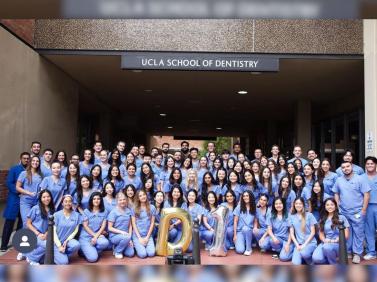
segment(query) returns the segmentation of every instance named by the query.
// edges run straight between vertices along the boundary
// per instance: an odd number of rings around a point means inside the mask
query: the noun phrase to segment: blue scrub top
[[[126,176],[122,179],[124,179],[124,187],[125,187],[130,184],[134,185],[137,190],[141,189],[142,187],[142,183],[139,177],[135,175],[133,178],[130,178],[127,173]]]
[[[263,229],[267,229],[268,225],[267,223],[267,219],[270,215],[271,212],[269,208],[268,207],[265,214],[263,214],[260,208],[257,208],[256,211],[256,215],[259,225],[260,228]]]
[[[106,222],[107,216],[108,214],[106,210],[102,211],[104,212],[92,212],[88,209],[85,209],[82,218],[82,222],[83,222],[87,221],[88,223],[89,228],[95,233],[99,231],[104,221]],[[79,239],[86,239],[90,240],[92,237],[85,229],[86,228],[82,228]]]
[[[294,191],[292,189],[289,194],[285,200],[286,208],[288,212],[289,212],[292,206],[295,199],[296,199],[296,195]]]
[[[103,185],[99,180],[95,179],[94,181],[93,179],[92,185],[92,189],[96,191],[102,191]]]
[[[354,174],[360,175],[364,174],[364,169],[359,166],[355,164],[352,164]],[[336,171],[337,175],[340,177],[344,175],[340,166]]]
[[[47,189],[51,192],[53,199],[54,205],[57,210],[61,203],[58,203],[58,199],[59,200],[63,199],[61,198],[67,191],[66,183],[65,179],[60,178],[56,181],[54,181],[53,176],[47,176],[49,177],[45,177],[40,185],[41,189]]]
[[[186,203],[183,203],[181,208],[185,210],[190,214],[191,218],[192,221],[198,218],[198,216],[201,217],[205,211],[203,207],[197,203],[195,203],[193,207],[187,205],[189,204],[185,202]]]
[[[237,184],[233,190],[236,196],[236,200],[238,203],[241,194],[244,192],[243,187],[239,184]],[[224,197],[228,189],[228,186],[227,185],[223,186],[221,193]]]
[[[208,225],[212,227],[213,228],[214,228],[216,221],[214,217],[211,212],[212,211],[210,211],[205,208],[203,208],[203,217],[204,215],[207,219],[207,221]],[[203,220],[202,223],[200,226],[200,230],[203,231],[208,229],[204,226]]]
[[[333,172],[329,172],[329,174],[328,175],[324,177],[323,182],[324,188],[324,192],[329,195],[334,196],[334,191],[333,193],[332,189],[335,183],[338,176],[337,174]]]
[[[308,202],[311,197],[311,188],[310,188],[306,186],[301,189],[303,190],[298,190],[295,195],[296,198],[302,197],[304,200],[305,208],[308,209],[309,205],[309,203]]]
[[[369,203],[372,204],[377,204],[377,176],[373,177],[374,178],[369,178],[367,174],[366,173],[362,175],[362,176],[368,183],[371,189],[370,192],[370,198]]]
[[[158,177],[160,178],[161,173],[163,169],[163,166],[157,166],[156,164],[152,163],[151,166],[153,171],[156,176],[160,176]]]
[[[101,163],[99,164],[101,168],[101,176],[103,181],[107,178],[110,166],[110,164],[106,164],[104,165]]]
[[[124,189],[125,185],[124,179],[120,180],[115,179],[114,184],[115,189],[116,193],[117,193],[123,189]],[[106,183],[111,182],[109,179],[106,179],[103,186],[106,186]]]
[[[227,204],[228,203],[224,202],[220,204],[222,205],[220,206],[224,206],[227,207],[229,211],[228,210],[227,221],[227,226],[229,227],[234,225],[234,217],[233,213],[234,209],[230,209]]]
[[[82,160],[79,164],[80,172],[80,176],[87,175],[85,176],[90,176],[90,172],[92,167],[93,167],[93,164],[91,164],[85,165],[83,161]]]
[[[82,223],[82,219],[80,214],[76,211],[72,211],[69,217],[67,219],[64,214],[62,209],[54,214],[54,218],[57,236],[62,244],[73,232],[76,228],[76,227]]]
[[[311,227],[317,224],[317,220],[315,218],[312,214],[313,213],[306,212],[305,215],[305,221],[306,219],[305,226],[305,233],[302,232],[301,224],[301,220],[298,215],[299,214],[294,214],[289,216],[289,226],[294,228],[296,240],[300,245],[304,243],[309,236]],[[316,243],[316,240],[314,236],[313,239],[309,242],[312,243]]]
[[[302,163],[302,167],[303,167],[309,162],[307,160],[303,158],[299,158],[300,159]],[[288,161],[287,163],[294,163],[294,162],[297,158],[295,157],[289,160]]]
[[[270,214],[266,221],[268,226],[270,226],[274,235],[278,238],[284,241],[286,241],[288,240],[289,232],[289,223],[288,216],[284,217],[284,215],[281,219],[277,218],[279,217],[273,218],[272,214]]]
[[[89,201],[92,194],[94,192],[93,189],[88,190],[90,191],[88,195],[83,195],[81,200],[81,204],[80,206],[82,210],[88,209],[89,207]],[[73,201],[77,206],[78,202],[78,197],[77,192],[73,197]]]
[[[70,184],[69,182],[69,186],[67,182],[68,190],[67,192],[72,196],[74,196],[75,192],[76,194],[77,188],[77,183],[76,179],[71,179]]]
[[[22,171],[19,176],[17,180],[18,181],[22,183],[22,188],[30,192],[34,192],[36,196],[32,196],[21,194],[20,195],[20,202],[22,203],[37,204],[38,198],[38,193],[40,190],[40,184],[42,183],[42,179],[41,175],[37,174],[33,174],[31,178],[31,183],[28,181],[26,171]]]
[[[131,223],[131,217],[132,213],[130,209],[129,208],[125,208],[125,210],[122,210],[117,207],[115,207],[110,213],[107,218],[108,222],[113,222],[113,227],[120,230],[127,232],[129,232],[129,228]],[[118,234],[110,232],[110,239]]]
[[[31,221],[33,226],[41,233],[46,233],[48,229],[48,218],[51,214],[49,211],[49,213],[44,219],[43,216],[40,210],[40,209],[39,205],[35,205],[29,212],[27,216]]]
[[[131,214],[134,218],[135,216],[136,223],[140,236],[145,237],[147,234],[151,224],[152,217],[155,217],[156,213],[156,208],[152,205],[150,205],[150,212],[149,216],[147,212],[144,208],[140,210],[140,213],[138,217],[136,217],[135,210],[133,209],[131,210]],[[135,233],[134,233],[135,235],[137,234]]]
[[[253,229],[254,225],[254,221],[255,215],[251,214],[248,212],[241,212],[240,205],[240,204],[234,209],[233,214],[234,216],[238,216],[239,217],[237,227],[237,231],[241,231],[242,229],[242,227],[246,226],[250,228],[251,229]]]
[[[61,170],[60,177],[64,179],[66,178],[67,174],[67,169],[68,171],[67,167],[62,167]]]
[[[47,177],[52,175],[52,172],[50,166],[46,166],[45,162],[42,159],[41,162],[40,166],[41,172],[43,176],[43,177]]]
[[[242,190],[245,191],[251,191],[253,194],[255,199],[255,203],[257,204],[259,200],[260,196],[262,193],[266,193],[267,195],[267,190],[264,186],[259,183],[257,183],[256,187],[249,185],[248,184],[242,185]]]
[[[339,231],[338,226],[334,226],[336,227],[333,229],[331,228],[332,224],[332,220],[330,219],[326,219],[324,227],[324,234],[326,239],[330,239],[331,240],[339,238]],[[344,222],[344,226],[347,228],[351,227],[350,226],[348,221],[345,216],[341,215],[339,215],[339,220],[341,220]]]
[[[107,201],[106,197],[103,198],[105,208],[108,213],[110,213],[116,206],[117,205],[115,197],[114,199],[112,199],[111,203]]]
[[[341,212],[348,214],[355,214],[360,213],[363,205],[364,193],[369,192],[371,189],[367,181],[364,177],[354,174],[351,179],[347,179],[343,176],[339,177],[336,182],[333,188],[333,192],[339,194],[340,201],[339,206]]]

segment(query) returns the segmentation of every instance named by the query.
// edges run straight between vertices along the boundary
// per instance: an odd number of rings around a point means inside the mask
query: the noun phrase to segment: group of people
[[[34,232],[38,240],[37,248],[30,253],[17,255],[18,260],[26,259],[31,265],[42,263],[45,254],[49,215],[54,215],[54,259],[56,264],[68,264],[71,256],[77,252],[89,262],[96,262],[104,250],[112,250],[116,259],[135,256],[142,258],[155,256],[155,244],[162,210],[169,207],[182,208],[190,214],[192,220],[198,219],[200,223],[200,237],[207,251],[214,240],[216,223],[213,213],[220,204],[229,208],[225,238],[225,249],[235,249],[236,253],[249,256],[254,248],[259,248],[261,252],[272,252],[274,258],[298,264],[336,264],[339,256],[339,225],[344,224],[348,255],[355,264],[360,263],[363,253],[365,260],[376,259],[375,236],[377,220],[377,160],[374,156],[365,158],[365,170],[354,163],[353,151],[346,150],[340,167],[334,172],[328,159],[319,159],[315,150],[307,150],[307,158],[303,158],[301,146],[294,146],[292,159],[280,154],[279,146],[273,145],[267,157],[260,148],[255,149],[253,157],[249,157],[244,154],[239,143],[233,144],[233,151],[216,152],[215,142],[209,142],[205,153],[200,157],[198,148],[190,147],[187,141],[181,142],[181,149],[171,153],[168,143],[164,143],[161,149],[154,147],[147,154],[145,145],[133,146],[127,154],[125,142],[119,141],[113,151],[104,150],[101,141],[96,141],[92,149],[85,149],[81,157],[75,153],[69,160],[64,150],[54,153],[52,149],[42,149],[39,142],[32,142],[31,152],[21,152],[20,163],[10,169],[7,181],[9,191],[6,209],[1,248],[5,252],[17,217],[19,225]],[[182,236],[182,222],[174,218],[169,225],[169,242],[177,242]],[[187,251],[192,253],[192,243]]]

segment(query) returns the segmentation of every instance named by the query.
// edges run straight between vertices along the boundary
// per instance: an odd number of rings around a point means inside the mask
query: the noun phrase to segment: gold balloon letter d
[[[175,249],[180,247],[184,253],[188,248],[192,239],[192,223],[190,214],[186,211],[180,208],[164,208],[161,213],[161,217],[159,225],[158,236],[156,244],[156,249],[157,255],[162,256],[173,255]],[[181,220],[182,224],[182,236],[180,240],[176,243],[169,243],[168,238],[170,221],[175,218]]]

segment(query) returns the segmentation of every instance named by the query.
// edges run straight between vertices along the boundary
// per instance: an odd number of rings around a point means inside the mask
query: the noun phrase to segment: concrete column
[[[303,151],[303,156],[307,155],[306,154],[306,152],[311,146],[311,101],[309,100],[299,100],[296,107],[296,144],[301,146]]]
[[[365,104],[365,154],[366,156],[370,155],[377,156],[376,140],[377,134],[377,20],[363,20],[364,30],[364,64]]]

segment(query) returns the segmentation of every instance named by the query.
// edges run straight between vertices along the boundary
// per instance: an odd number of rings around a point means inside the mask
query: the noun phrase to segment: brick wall
[[[6,179],[8,172],[8,170],[0,170],[0,202],[5,202],[5,201],[7,197],[8,192],[8,188],[6,186]]]
[[[175,141],[173,136],[152,136],[150,142],[150,148],[154,147],[161,148],[163,143],[169,143],[170,145],[170,149],[180,149],[181,147],[180,143],[184,140],[176,140]],[[204,141],[198,140],[185,140],[189,142],[190,148],[195,147],[199,149],[199,150],[203,150],[204,149],[203,147]]]
[[[33,46],[34,46],[34,40],[35,24],[35,20],[33,19],[0,19],[0,23],[7,27],[10,30],[23,40],[29,44]]]

